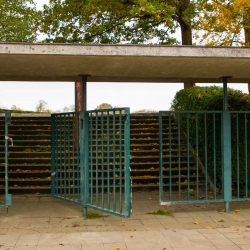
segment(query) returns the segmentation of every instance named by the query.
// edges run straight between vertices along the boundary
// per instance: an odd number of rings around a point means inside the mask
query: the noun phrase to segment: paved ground
[[[111,249],[120,249],[135,250],[139,249],[150,250],[183,249],[188,250],[199,249],[203,250],[224,249],[228,250],[235,249],[250,249],[250,202],[237,202],[230,204],[231,211],[228,213],[223,212],[224,204],[220,203],[213,204],[160,206],[157,193],[135,193],[133,199],[133,214],[130,219],[125,219],[113,216],[110,216],[86,220],[81,216],[82,210],[80,206],[48,197],[23,197],[17,196],[13,198],[13,204],[9,210],[9,217],[5,216],[6,209],[0,209],[0,248],[8,250],[16,249],[21,250],[25,249],[29,250],[56,249],[72,250],[77,249],[94,249],[98,250]],[[156,215],[146,213],[156,211],[159,209],[167,210],[172,212],[174,216]]]

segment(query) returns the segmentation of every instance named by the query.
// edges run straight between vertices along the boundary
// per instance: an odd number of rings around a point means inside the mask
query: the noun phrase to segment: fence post
[[[229,213],[229,203],[232,199],[232,189],[231,168],[231,113],[228,111],[223,111],[222,118],[222,170],[222,182],[223,198],[225,201],[225,211]]]
[[[86,204],[90,203],[89,202],[89,117],[87,112],[84,111],[80,113],[80,180],[81,204],[83,207],[83,216],[86,217],[87,213],[87,209]]]
[[[55,194],[55,115],[52,114],[51,117],[51,195],[54,196]]]
[[[130,148],[130,110],[129,108],[125,108],[125,112],[124,137],[125,146],[124,144],[125,168],[125,211],[126,217],[130,217],[131,208],[130,191]]]
[[[159,162],[160,168],[159,185],[159,191],[160,189],[159,195],[159,197],[160,205],[163,201],[163,168],[163,162],[162,139],[162,113],[163,112],[159,111]],[[170,112],[169,114],[169,118],[171,116]],[[169,186],[171,185],[169,181]],[[169,133],[169,137],[171,136]],[[170,165],[169,163],[169,167],[170,169]],[[170,177],[170,174],[169,175]]]

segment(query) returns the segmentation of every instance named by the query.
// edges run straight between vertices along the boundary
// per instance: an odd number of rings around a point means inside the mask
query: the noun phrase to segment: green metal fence
[[[130,185],[130,108],[119,108],[117,109],[97,110],[87,111],[86,115],[88,119],[89,129],[89,165],[89,171],[87,171],[85,177],[87,182],[86,195],[86,206],[95,209],[123,217],[128,218],[130,217],[131,202]]]
[[[10,193],[9,195],[8,186],[8,155],[9,157],[8,149],[9,144],[8,142],[10,139],[12,147],[13,145],[13,139],[8,136],[8,127],[11,123],[11,114],[6,111],[0,111],[0,114],[4,114],[5,116],[5,136],[4,134],[5,142],[5,203],[4,205],[0,205],[0,208],[6,208],[7,210],[7,217],[8,215],[8,208],[11,204],[12,206],[12,198]]]
[[[130,113],[129,108],[117,108],[119,109],[95,110],[83,112],[63,113],[52,115],[51,128],[52,152],[51,159],[52,171],[51,175],[52,191],[52,196],[58,198],[84,206],[83,214],[86,215],[88,207],[94,209],[127,218],[130,217],[131,202],[130,183]]]
[[[51,115],[51,183],[51,192],[52,196],[57,198],[81,205],[81,200],[80,157],[80,112],[72,112],[70,113],[60,113]]]
[[[160,164],[160,201],[161,205],[172,204],[201,203],[212,202],[225,202],[225,210],[229,211],[229,201],[250,200],[248,193],[249,185],[248,176],[249,156],[247,135],[249,118],[249,112],[238,111],[234,112],[230,111],[160,111],[159,116],[159,150],[160,156],[159,160]]]

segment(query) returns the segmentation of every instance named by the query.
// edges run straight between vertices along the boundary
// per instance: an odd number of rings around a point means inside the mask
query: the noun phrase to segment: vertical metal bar
[[[84,201],[82,202],[83,208],[83,216],[87,216],[87,209],[86,205],[89,204],[89,114],[85,111],[81,113],[81,120],[83,117],[83,130],[81,127],[81,141],[82,139],[81,146],[82,150],[81,151],[81,162],[83,162],[83,166],[81,168],[81,199]]]
[[[222,129],[222,163],[223,175],[222,175],[224,180],[223,183],[223,197],[225,201],[225,211],[229,213],[229,203],[232,199],[232,192],[231,167],[231,116],[230,112],[224,111],[223,110]]]
[[[103,134],[104,130],[103,123],[103,112],[101,112],[101,156],[102,158],[101,163],[102,179],[102,208],[104,208],[104,144],[103,139],[104,141]]]
[[[213,149],[214,153],[214,160],[213,158],[214,164],[214,199],[216,199],[216,137],[215,137],[216,135],[215,130],[216,126],[215,119],[215,113],[213,113],[213,137],[214,151]]]
[[[188,202],[190,199],[190,162],[189,164],[190,159],[189,154],[189,113],[187,113],[187,162],[188,170],[187,168],[188,174],[187,172],[188,180]]]
[[[247,113],[245,113],[245,188],[246,186],[245,193],[245,197],[248,198],[248,168],[247,157],[248,159],[247,154],[247,141],[248,143],[247,134]]]
[[[116,211],[116,172],[115,168],[116,164],[116,145],[115,147],[116,140],[115,136],[116,132],[115,125],[116,127],[115,121],[116,123],[115,118],[115,111],[113,111],[113,211]]]
[[[179,176],[178,180],[179,180],[178,185],[179,189],[178,187],[179,195],[179,202],[181,199],[181,167],[180,163],[181,159],[180,154],[180,114],[178,111],[178,176],[179,174],[178,178]]]
[[[120,213],[122,213],[122,120],[121,111],[119,111],[119,157],[120,173],[120,191],[119,189],[120,195]]]
[[[171,141],[171,112],[169,112],[169,190],[170,194],[169,195],[170,201],[172,201],[172,161],[171,163],[172,157],[172,153],[171,146],[172,148]]]
[[[196,123],[196,190],[197,200],[199,200],[199,174],[198,165],[199,167],[198,162],[199,164],[198,159],[198,114],[196,111],[196,117],[195,115]]]
[[[77,198],[79,203],[80,199],[80,163],[81,165],[80,160],[80,151],[79,153],[80,149],[80,134],[79,136],[80,128],[80,123],[79,125],[80,119],[80,115],[78,112],[77,117]]]
[[[9,181],[8,176],[8,155],[9,157],[8,148],[8,125],[11,124],[11,114],[7,112],[5,112],[5,198],[6,214],[7,218],[8,216],[8,208],[12,203],[11,193],[10,195],[8,192],[8,186],[9,188],[8,181]],[[13,147],[13,144],[12,145]]]
[[[75,114],[73,114],[72,117],[72,153],[73,159],[72,158],[73,169],[72,167],[73,173],[73,200],[75,200]]]
[[[70,180],[71,182],[70,175],[70,114],[68,114],[68,199],[72,198],[71,197],[71,187],[70,183],[71,185]]]
[[[160,201],[160,205],[163,201],[163,160],[162,143],[162,113],[160,110],[159,115],[159,160],[160,168],[159,185],[159,189],[160,195],[159,197]]]
[[[51,195],[54,196],[55,194],[55,174],[54,176],[55,170],[55,115],[51,115]],[[8,139],[7,141],[7,147],[8,145]],[[5,139],[5,143],[6,145],[6,141]],[[5,157],[6,159],[8,158],[6,157]]]
[[[130,110],[129,108],[125,108],[125,114],[124,133],[124,147],[125,173],[125,213],[126,217],[130,217],[131,208],[130,189]]]
[[[64,198],[66,198],[66,115],[64,115]]]
[[[86,214],[84,214],[85,209],[84,209],[86,205],[85,202],[85,174],[84,168],[85,169],[84,163],[86,155],[85,154],[84,140],[85,135],[84,126],[84,111],[80,112],[80,190],[81,204],[83,207],[83,215],[85,218]]]
[[[90,116],[90,142],[91,146],[90,151],[91,167],[91,205],[93,205],[93,114],[91,111]]]
[[[62,155],[62,117],[60,114],[60,195],[62,198],[62,160],[63,162]]]
[[[237,146],[236,144],[237,148],[237,159],[236,157],[237,161],[237,197],[239,200],[239,190],[240,192],[239,187],[239,133],[238,128],[239,130],[238,125],[238,113],[236,113],[236,140]]]
[[[56,170],[55,168],[56,176],[55,178],[56,180],[55,186],[56,190],[56,194],[58,197],[58,115],[56,115],[56,122],[55,126],[56,136],[56,140],[55,144],[56,143],[55,147],[56,153]]]
[[[98,178],[98,112],[96,112],[96,206],[98,207],[98,182],[99,181]]]
[[[204,130],[205,138],[205,197],[206,201],[208,197],[207,194],[207,188],[208,190],[207,185],[207,121],[206,117],[207,119],[206,113],[204,114],[204,118],[205,132]]]
[[[107,200],[108,204],[108,210],[110,210],[110,163],[109,142],[109,129],[110,131],[109,124],[109,110],[107,113],[107,196],[108,202]]]

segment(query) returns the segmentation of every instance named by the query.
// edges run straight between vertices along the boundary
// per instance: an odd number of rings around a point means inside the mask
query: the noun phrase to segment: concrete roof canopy
[[[171,82],[222,83],[221,76],[233,76],[227,82],[240,83],[250,82],[250,47],[218,47],[196,46],[160,46],[138,45],[101,45],[79,44],[50,44],[18,43],[0,43],[0,81],[81,81],[81,75],[90,75],[87,82]]]

